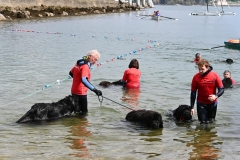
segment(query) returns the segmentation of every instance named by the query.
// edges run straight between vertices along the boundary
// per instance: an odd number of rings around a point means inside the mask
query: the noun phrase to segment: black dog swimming
[[[192,119],[191,110],[189,105],[179,105],[179,107],[173,111],[173,117],[178,121],[187,121]]]
[[[224,78],[222,81],[223,84],[225,89],[228,88],[232,88],[233,87],[232,84],[233,86],[231,78]]]
[[[100,82],[99,85],[106,88],[112,85],[114,85],[118,86],[116,85],[120,86],[124,86],[124,83],[120,80],[114,82],[104,81]]]
[[[232,64],[233,62],[233,60],[228,58],[227,60],[226,58],[226,62],[229,64]]]
[[[125,119],[132,122],[136,122],[146,127],[155,129],[159,128],[163,128],[163,123],[161,114],[157,112],[149,110],[137,110],[135,111],[136,110],[132,111],[127,114]]]
[[[62,99],[57,102],[49,103],[38,103],[34,104],[28,112],[19,119],[16,123],[33,122],[39,121],[50,120],[59,118],[67,116],[71,116],[72,112],[79,112],[80,110],[79,99],[77,96],[73,95],[70,95]]]

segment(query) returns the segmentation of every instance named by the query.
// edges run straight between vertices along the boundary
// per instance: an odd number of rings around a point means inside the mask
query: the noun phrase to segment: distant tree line
[[[212,4],[212,1],[210,0],[153,0],[154,5],[155,4],[159,4],[172,5],[178,4],[183,5],[206,5],[206,2],[209,1],[209,4]],[[237,2],[240,0],[226,0],[229,2],[231,1],[232,2]]]

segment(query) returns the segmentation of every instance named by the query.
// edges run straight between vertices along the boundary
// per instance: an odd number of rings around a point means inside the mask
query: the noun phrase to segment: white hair
[[[92,50],[88,52],[87,56],[91,55],[95,57],[98,56],[96,57],[100,58],[100,53],[96,50]]]

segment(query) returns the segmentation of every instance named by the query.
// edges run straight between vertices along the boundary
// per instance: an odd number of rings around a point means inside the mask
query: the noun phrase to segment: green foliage
[[[7,7],[6,5],[5,10],[10,11],[12,8],[8,6]]]

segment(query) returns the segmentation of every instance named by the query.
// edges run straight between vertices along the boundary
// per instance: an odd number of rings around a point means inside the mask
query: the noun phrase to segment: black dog
[[[233,60],[231,59],[226,59],[226,61],[228,64],[232,64],[233,62]]]
[[[135,111],[136,110],[132,111],[127,114],[125,119],[129,121],[136,122],[144,126],[155,129],[159,128],[163,128],[163,123],[161,114],[157,112],[149,110],[139,110]]]
[[[49,103],[38,103],[34,104],[28,112],[17,121],[17,123],[32,122],[37,121],[41,121],[55,119],[60,118],[66,116],[71,116],[71,113],[74,112],[80,112],[79,99],[77,96],[73,95],[70,95],[57,102]]]
[[[232,82],[231,78],[224,78],[222,81],[222,82],[224,86],[224,88],[232,88]]]
[[[179,105],[179,107],[173,111],[173,117],[178,121],[187,121],[192,119],[191,111],[190,106],[186,105]]]
[[[124,86],[124,83],[120,80],[114,82],[104,81],[100,82],[99,85],[106,88],[112,85],[115,85]]]

